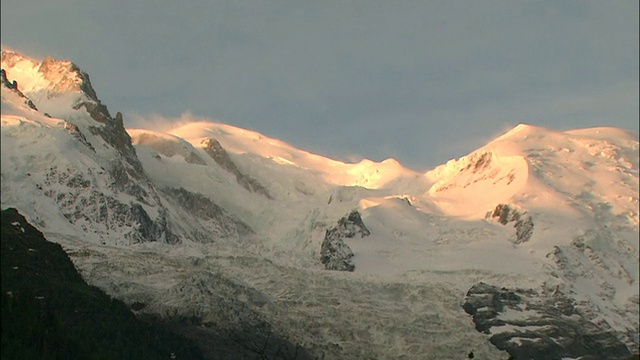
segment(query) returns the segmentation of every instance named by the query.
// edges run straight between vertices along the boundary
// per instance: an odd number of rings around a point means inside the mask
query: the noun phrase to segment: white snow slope
[[[613,329],[632,348],[638,346],[639,285],[638,204],[638,137],[622,130],[606,127],[561,131],[521,124],[470,154],[422,174],[411,171],[392,159],[348,164],[304,151],[258,133],[209,120],[185,123],[163,132],[145,129],[128,129],[139,160],[155,189],[180,188],[204,196],[253,229],[254,234],[230,239],[212,233],[210,241],[191,238],[184,222],[176,230],[182,241],[178,244],[155,242],[132,243],[119,240],[125,230],[93,227],[68,221],[44,184],[47,171],[53,167],[83,174],[92,181],[90,187],[126,202],[136,201],[130,195],[113,189],[98,170],[118,153],[86,129],[94,121],[83,108],[73,110],[79,98],[88,97],[71,75],[78,73],[67,63],[49,62],[54,73],[39,71],[39,61],[3,54],[2,68],[39,110],[28,109],[15,91],[2,87],[2,208],[16,207],[48,237],[64,246],[87,281],[130,303],[138,301],[148,304],[144,311],[170,316],[195,315],[211,321],[220,321],[206,299],[216,293],[237,299],[269,321],[281,335],[329,359],[397,358],[414,359],[461,359],[471,350],[479,358],[506,359],[508,355],[492,346],[485,335],[477,332],[471,319],[460,306],[468,289],[480,281],[506,287],[535,289],[542,293],[561,292],[569,296],[591,321]],[[346,240],[354,253],[355,272],[325,271],[318,255],[325,231],[353,209],[360,211],[371,236]],[[247,190],[232,172],[219,165],[206,151],[207,138],[218,140],[240,173],[251,177],[268,191],[269,197]],[[521,240],[512,222],[503,225],[489,215],[502,203],[533,219],[532,237]],[[152,219],[158,217],[163,205],[170,214],[185,214],[163,196],[161,202],[141,202]],[[65,123],[77,124],[93,147],[93,152],[68,133]],[[56,189],[56,195],[75,189]]]

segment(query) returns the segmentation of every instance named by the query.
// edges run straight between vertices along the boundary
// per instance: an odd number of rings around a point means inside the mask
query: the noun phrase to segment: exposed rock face
[[[574,237],[569,244],[558,244],[545,256],[557,266],[551,275],[569,285],[569,292],[575,283],[584,288],[588,286],[590,298],[600,302],[596,308],[592,308],[590,312],[594,318],[603,313],[616,314],[608,317],[613,324],[617,323],[615,327],[621,330],[617,333],[620,340],[637,355],[640,350],[640,337],[638,323],[640,316],[640,297],[636,294],[620,291],[614,282],[618,281],[633,285],[637,278],[637,267],[630,267],[625,264],[638,264],[638,253],[630,250],[636,248],[638,240],[636,227],[635,236],[622,236],[616,227],[625,226],[623,221],[616,223],[619,218],[612,210],[610,205],[595,203],[592,207],[597,215],[592,223],[593,227]]]
[[[178,205],[188,214],[196,218],[199,224],[190,227],[191,236],[196,240],[203,242],[210,242],[213,238],[218,239],[237,238],[253,234],[253,230],[246,224],[240,220],[229,214],[225,210],[203,195],[191,192],[183,188],[166,188],[161,191],[169,198],[169,201],[174,202]]]
[[[104,193],[95,184],[97,180],[92,171],[85,173],[73,168],[62,169],[53,166],[48,169],[43,183],[38,185],[39,189],[43,191],[45,196],[49,197],[57,203],[61,212],[70,223],[77,225],[85,231],[89,231],[101,237],[115,230],[124,231],[122,244],[155,241],[163,241],[169,243],[177,243],[181,240],[171,232],[167,224],[165,208],[158,208],[159,216],[153,221],[140,203],[123,203],[115,197]],[[141,199],[144,194],[140,193]]]
[[[487,214],[489,218],[496,218],[499,223],[506,226],[508,223],[515,222],[514,227],[516,230],[515,238],[511,241],[516,244],[520,244],[524,242],[529,241],[533,233],[534,224],[530,215],[525,212],[521,212],[506,204],[498,204],[492,213]]]
[[[205,165],[206,163],[202,158],[192,151],[190,151],[185,157],[185,161],[188,163],[192,164]]]
[[[2,51],[2,58],[3,66],[11,69],[15,66],[36,69],[41,77],[37,86],[27,89],[25,93],[32,95],[46,103],[46,99],[51,99],[66,94],[75,94],[74,102],[69,104],[74,110],[85,108],[91,119],[96,121],[93,125],[89,119],[89,126],[73,121],[69,121],[67,116],[54,113],[60,105],[56,105],[51,113],[54,117],[61,116],[67,120],[64,124],[64,128],[83,144],[95,152],[97,143],[91,144],[83,131],[87,131],[93,135],[98,135],[105,141],[107,145],[112,147],[122,156],[116,158],[108,168],[112,178],[116,180],[116,188],[140,199],[149,196],[155,196],[154,191],[140,191],[141,186],[152,190],[153,187],[145,175],[129,136],[124,127],[122,113],[117,113],[113,119],[107,108],[98,98],[87,73],[83,71],[75,64],[66,60],[58,60],[48,57],[41,62],[35,61],[12,51]],[[19,92],[17,82],[9,83],[6,73],[3,69],[2,74],[2,84],[11,90]],[[146,199],[147,203],[155,202],[159,205],[159,199],[156,195],[154,199]],[[32,102],[30,107],[36,109]]]
[[[118,112],[115,118],[111,118],[106,107],[98,102],[98,103],[85,102],[84,105],[96,121],[104,121],[103,125],[89,127],[90,132],[94,135],[99,135],[103,140],[117,151],[121,156],[113,160],[106,169],[114,181],[112,185],[117,191],[121,191],[133,196],[142,203],[149,204],[153,203],[162,206],[161,201],[157,194],[153,185],[144,171],[131,140],[131,138],[124,127],[122,114]]]
[[[224,213],[224,210],[207,198],[199,194],[190,192],[182,188],[168,188],[163,191],[176,199],[181,206],[188,210],[196,216],[205,219],[214,219],[222,217]]]
[[[116,159],[108,170],[100,169],[96,170],[90,167],[81,170],[71,166],[62,168],[53,165],[45,172],[43,181],[37,184],[37,189],[56,203],[62,214],[68,221],[84,231],[93,235],[101,242],[115,238],[111,235],[114,231],[123,235],[110,245],[124,245],[134,243],[158,241],[173,244],[181,242],[180,238],[170,229],[167,210],[160,201],[152,186],[143,187],[144,181],[135,181],[130,179],[122,162]],[[117,194],[122,192],[135,197],[136,201],[124,202]],[[151,218],[144,206],[156,212],[155,218]]]
[[[6,72],[3,68],[0,71],[0,81],[2,82],[2,86],[7,88],[7,90],[15,92],[19,96],[24,99],[24,103],[30,108],[37,111],[38,110],[34,103],[29,99],[18,89],[18,85],[16,81],[9,82],[7,78]]]
[[[77,65],[70,61],[64,60],[57,60],[50,57],[46,57],[41,64],[38,71],[43,74],[44,78],[51,82],[52,86],[50,90],[55,93],[59,92],[63,92],[76,89],[86,94],[91,100],[98,101],[97,95],[92,87],[88,74],[80,69]]]
[[[89,75],[72,62],[67,60],[57,60],[47,56],[41,63],[12,51],[2,51],[2,61],[3,67],[7,69],[12,68],[22,62],[27,64],[26,68],[36,69],[42,80],[36,88],[26,89],[25,93],[42,92],[46,93],[46,98],[54,98],[67,93],[77,93],[83,96],[77,99],[76,109],[82,106],[84,102],[101,105],[96,93],[91,84]],[[103,110],[107,108],[102,105]]]
[[[86,138],[77,125],[74,124],[67,121],[64,122],[64,127],[70,134],[84,145],[86,146],[95,153],[96,151],[94,147],[91,144]]]
[[[105,120],[104,125],[100,126],[94,126],[89,128],[94,135],[100,135],[106,143],[110,145],[114,148],[122,155],[124,160],[131,165],[134,172],[130,174],[136,178],[141,178],[146,177],[141,164],[137,156],[135,149],[132,144],[131,139],[124,127],[122,114],[118,112],[114,120],[111,118],[105,106],[103,110],[100,110],[101,104],[93,105],[86,108],[92,117],[98,121]],[[90,103],[83,103],[85,106]],[[101,117],[106,115],[106,118]]]
[[[11,90],[17,90],[17,83],[16,81],[10,82],[9,81],[6,76],[6,71],[3,69],[1,69],[0,72],[0,78],[2,82],[2,84]]]
[[[85,108],[90,117],[98,123],[94,126],[90,126],[89,130],[92,134],[101,136],[105,142],[117,150],[123,157],[126,162],[130,164],[134,171],[131,175],[140,178],[144,177],[142,167],[138,160],[130,138],[124,127],[122,113],[117,113],[113,119],[106,106],[102,104],[93,88],[88,74],[80,69],[76,64],[66,60],[57,60],[47,56],[41,63],[11,51],[2,51],[2,66],[11,69],[24,61],[29,65],[21,65],[36,69],[42,77],[37,87],[27,89],[25,93],[44,99],[55,98],[65,94],[76,94],[74,102],[69,104],[74,110]],[[3,69],[2,74],[2,82],[8,89],[19,92],[17,82],[10,83],[6,73]],[[80,132],[76,125],[74,132]],[[31,103],[30,107],[36,109],[35,105]],[[51,112],[55,118],[58,114]],[[21,97],[26,97],[21,93]],[[45,107],[44,111],[48,111]]]
[[[93,102],[95,101],[83,101],[73,106],[74,110],[77,110],[84,107],[89,114],[92,119],[99,123],[104,124],[112,119],[110,114],[106,106],[99,101]]]
[[[542,294],[530,289],[511,289],[500,288],[482,282],[475,285],[468,291],[463,307],[466,312],[472,316],[477,330],[490,335],[490,340],[497,348],[508,351],[515,359],[559,359],[563,358],[626,359],[631,358],[631,352],[608,327],[607,323],[596,324],[587,320],[567,296],[558,291],[551,294]]]
[[[473,155],[471,162],[461,171],[470,170],[474,173],[476,173],[490,166],[491,164],[491,160],[492,154],[489,152],[483,152]]]
[[[355,269],[355,265],[352,263],[353,253],[349,246],[345,244],[343,235],[336,228],[327,229],[321,248],[321,260],[327,270],[352,271]]]
[[[245,174],[241,173],[226,151],[216,139],[208,138],[203,140],[201,144],[208,155],[219,165],[224,169],[234,175],[236,178],[237,183],[247,190],[264,196],[269,199],[273,199],[266,188],[255,179]]]
[[[344,241],[345,238],[351,238],[358,234],[362,237],[370,235],[370,231],[365,226],[358,211],[354,210],[349,214],[339,220],[337,225],[327,230],[321,248],[321,260],[327,270],[352,271],[355,269],[355,265],[352,263],[353,253],[349,246]]]
[[[107,169],[112,181],[109,187],[114,190],[119,192],[123,192],[134,197],[139,201],[146,204],[150,204],[150,201],[154,201],[159,204],[160,200],[155,195],[151,200],[149,193],[142,185],[145,185],[148,190],[152,185],[147,181],[146,177],[137,178],[140,174],[135,171],[129,164],[119,159],[115,159],[108,165]]]
[[[347,216],[342,218],[338,221],[338,225],[336,229],[347,238],[351,238],[358,234],[362,237],[370,235],[370,231],[366,227],[363,221],[359,212],[354,210]]]
[[[140,234],[143,241],[161,241],[170,244],[175,244],[180,242],[180,238],[174,234],[173,234],[168,225],[166,210],[163,208],[159,209],[160,214],[155,221],[151,219],[141,204],[131,204],[128,210],[127,216],[127,220],[131,221],[133,224],[137,224],[137,234]]]

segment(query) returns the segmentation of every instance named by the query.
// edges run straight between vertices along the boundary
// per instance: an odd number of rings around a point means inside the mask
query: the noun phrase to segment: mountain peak
[[[507,142],[517,143],[532,140],[540,141],[545,138],[551,141],[565,141],[568,139],[576,139],[580,138],[612,142],[612,143],[627,142],[638,142],[638,135],[621,128],[606,126],[579,128],[562,131],[535,125],[521,123],[494,139],[487,145],[492,144]]]
[[[86,100],[99,101],[88,74],[80,69],[77,65],[68,60],[57,60],[51,57],[47,57],[40,61],[11,50],[2,50],[2,67],[6,72],[8,80],[17,83],[21,92],[37,103],[69,94],[79,95]]]
[[[79,91],[85,94],[94,101],[98,101],[97,95],[91,84],[88,74],[80,69],[75,63],[67,60],[57,60],[47,56],[41,63],[38,71],[42,73],[44,77],[53,85],[52,91],[56,92],[75,91]]]
[[[511,139],[524,139],[533,137],[537,138],[541,138],[550,135],[558,133],[558,131],[548,128],[540,126],[524,123],[520,123],[514,127],[492,141],[493,142],[500,140]]]

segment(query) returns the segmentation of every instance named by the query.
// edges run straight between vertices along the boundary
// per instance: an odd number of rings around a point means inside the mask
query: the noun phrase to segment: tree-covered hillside
[[[154,327],[137,319],[124,303],[110,297],[97,288],[85,283],[60,245],[46,241],[41,232],[32,226],[14,209],[2,210],[1,223],[1,315],[2,319],[1,338],[1,359],[203,359],[194,343],[160,328]]]

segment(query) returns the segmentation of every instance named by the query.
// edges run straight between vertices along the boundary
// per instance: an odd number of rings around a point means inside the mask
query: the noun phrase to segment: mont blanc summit
[[[622,129],[605,127],[560,131],[522,123],[473,152],[423,173],[412,171],[394,159],[345,163],[300,149],[257,132],[213,121],[188,121],[159,129],[126,129],[123,114],[112,115],[96,94],[86,73],[70,61],[32,59],[13,51],[2,51],[2,208],[15,208],[49,240],[61,244],[85,280],[135,308],[137,316],[150,315],[171,322],[175,331],[196,340],[207,357],[233,359],[242,354],[269,358],[380,359],[461,359],[472,351],[479,359],[582,358],[623,359],[638,355],[639,340],[638,137]]]

